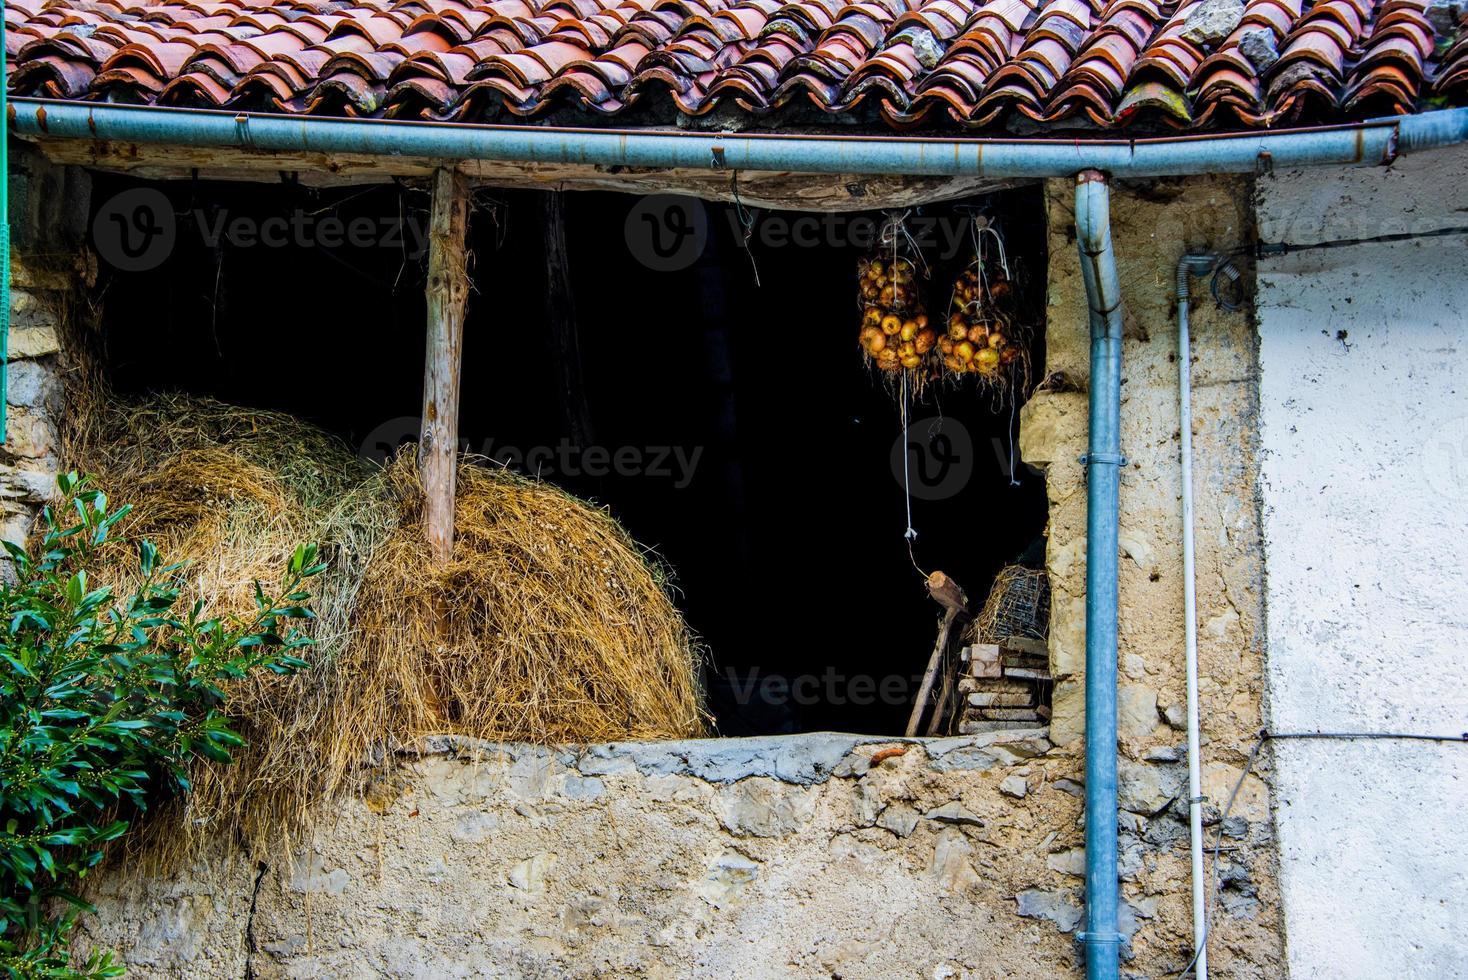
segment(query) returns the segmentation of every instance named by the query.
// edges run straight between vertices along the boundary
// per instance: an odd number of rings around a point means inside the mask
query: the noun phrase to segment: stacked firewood
[[[1051,712],[1049,705],[1052,682],[1045,642],[1034,639],[1011,637],[997,644],[973,644],[960,650],[960,673],[958,688],[960,702],[958,734],[972,734],[1048,724]]]

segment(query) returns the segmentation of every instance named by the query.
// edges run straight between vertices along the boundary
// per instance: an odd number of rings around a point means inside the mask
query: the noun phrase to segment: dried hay
[[[623,738],[689,737],[704,734],[696,647],[671,599],[666,574],[608,514],[549,485],[468,463],[460,469],[454,555],[443,568],[429,562],[422,528],[423,498],[410,446],[382,471],[368,472],[344,444],[298,419],[175,394],[135,404],[97,397],[70,447],[71,465],[90,473],[114,500],[135,505],[126,534],[152,538],[169,560],[191,559],[181,581],[187,602],[203,596],[218,610],[253,610],[253,582],[274,583],[297,542],[317,540],[331,566],[317,582],[310,668],[292,676],[257,675],[231,685],[229,706],[249,744],[229,767],[200,764],[192,770],[193,792],[152,825],[149,855],[170,863],[223,831],[262,851],[286,843],[304,829],[313,805],[361,789],[382,750],[436,732],[499,740],[567,744]],[[135,577],[133,547],[118,543],[95,575],[124,589]]]
[[[1004,568],[997,574],[983,608],[965,631],[964,643],[998,644],[1012,637],[1048,640],[1051,595],[1048,576],[1045,571],[1012,564]]]
[[[361,732],[361,742],[447,730],[487,739],[571,743],[612,739],[690,737],[703,733],[695,646],[670,596],[665,574],[608,514],[554,487],[499,469],[465,463],[458,474],[455,547],[450,562],[440,568],[430,561],[423,527],[424,498],[410,448],[393,460],[379,478],[399,507],[399,520],[368,566],[353,621],[353,637],[337,667],[340,687],[331,707],[333,730]],[[330,771],[349,772],[350,759],[335,759]]]

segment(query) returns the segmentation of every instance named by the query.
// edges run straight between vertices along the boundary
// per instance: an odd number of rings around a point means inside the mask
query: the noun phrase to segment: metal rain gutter
[[[1120,448],[1120,407],[1122,324],[1120,288],[1111,235],[1108,177],[1093,170],[1077,174],[1075,206],[1077,238],[1088,306],[1091,340],[1088,453],[1082,459],[1087,475],[1087,504],[1085,674],[1085,776],[1086,927],[1080,937],[1084,943],[1087,980],[1117,980],[1121,939],[1118,914],[1117,689],[1119,481],[1125,461]]]
[[[476,160],[575,165],[929,176],[1067,177],[1092,168],[1120,178],[1231,172],[1319,165],[1381,165],[1391,162],[1399,152],[1468,141],[1468,107],[1324,128],[1130,140],[931,138],[867,136],[692,133],[678,130],[616,130],[525,125],[474,125],[379,119],[366,120],[12,98],[8,116],[11,133],[34,139],[59,138],[266,151],[337,153],[444,160]]]

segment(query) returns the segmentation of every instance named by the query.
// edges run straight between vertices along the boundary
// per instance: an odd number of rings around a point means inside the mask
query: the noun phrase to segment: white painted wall
[[[1262,498],[1266,549],[1268,708],[1272,730],[1468,732],[1468,236],[1298,253],[1260,262],[1258,314],[1261,343]],[[1468,745],[1405,741],[1275,742],[1277,814],[1288,961],[1294,978],[1468,978]],[[1414,156],[1390,168],[1319,171],[1259,179],[1260,237],[1301,243],[1468,224],[1468,153],[1456,150]]]

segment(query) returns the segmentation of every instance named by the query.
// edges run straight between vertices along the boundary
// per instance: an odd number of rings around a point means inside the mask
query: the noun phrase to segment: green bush
[[[85,569],[100,547],[126,547],[114,534],[130,507],[109,508],[106,496],[73,473],[58,479],[65,504],[42,515],[46,530],[35,555],[7,541],[18,584],[0,586],[0,946],[0,969],[12,977],[111,977],[124,972],[111,953],[93,952],[80,969],[70,967],[69,933],[77,911],[88,906],[70,889],[101,861],[107,844],[123,835],[136,815],[163,794],[189,791],[185,763],[195,753],[224,764],[243,739],[229,727],[222,684],[260,668],[283,674],[306,665],[294,654],[310,642],[292,622],[312,618],[305,582],[325,569],[313,544],[296,548],[278,591],[269,595],[256,583],[256,610],[251,617],[211,617],[202,601],[181,612],[176,578],[183,564],[164,564],[151,542],[136,543],[142,585],[125,598],[90,580]]]

